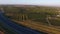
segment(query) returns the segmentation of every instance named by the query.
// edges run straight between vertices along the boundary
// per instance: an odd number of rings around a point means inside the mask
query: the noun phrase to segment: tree
[[[21,17],[23,22],[24,21],[27,19],[28,19],[27,14],[27,10],[23,8],[20,8],[19,14],[20,12],[22,15]]]

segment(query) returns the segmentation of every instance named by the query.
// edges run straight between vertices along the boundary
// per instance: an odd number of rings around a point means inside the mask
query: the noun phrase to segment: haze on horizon
[[[60,0],[0,0],[0,5],[12,4],[13,5],[17,4],[28,5],[38,5],[49,6],[60,6]]]

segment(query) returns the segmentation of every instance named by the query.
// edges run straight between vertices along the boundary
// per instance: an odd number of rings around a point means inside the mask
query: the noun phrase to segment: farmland
[[[60,8],[57,7],[44,7],[44,6],[34,6],[34,7],[28,6],[28,7],[24,6],[23,7],[13,7],[13,6],[8,6],[7,8],[6,6],[3,6],[5,13],[4,13],[6,17],[10,18],[15,20],[22,21],[24,20],[25,21],[25,20],[32,20],[32,21],[41,22],[41,23],[46,24],[46,25],[49,24],[48,21],[49,21],[51,25],[54,25],[54,26],[60,26],[60,17],[57,17],[57,15],[59,15]],[[54,18],[53,20],[52,18]],[[49,18],[49,17],[51,17]],[[49,20],[47,21],[47,20]],[[56,18],[56,19],[55,19]]]

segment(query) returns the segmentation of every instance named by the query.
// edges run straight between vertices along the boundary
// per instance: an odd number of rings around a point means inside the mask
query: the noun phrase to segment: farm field
[[[6,12],[4,14],[5,17],[9,18],[9,19],[12,19],[13,22],[15,20],[15,22],[17,22],[19,24],[19,23],[25,26],[33,29],[35,28],[36,30],[47,30],[49,32],[59,33],[59,30],[60,28],[59,27],[60,27],[60,16],[59,15],[60,15],[59,11],[60,11],[60,8],[57,7],[44,7],[44,6],[34,6],[34,7],[29,6],[29,7],[24,6],[24,7],[14,7],[14,6],[3,7],[4,10]],[[45,26],[48,26],[48,27],[46,27],[46,29],[43,29]],[[35,27],[36,24],[38,25]],[[41,26],[41,29],[40,29],[40,26]],[[55,27],[56,29],[54,29]],[[49,29],[51,29],[51,31]],[[52,29],[54,29],[53,31]],[[58,31],[56,31],[57,29]],[[44,31],[45,33],[46,31]],[[32,25],[33,22],[33,25]],[[51,29],[51,28],[53,28]],[[17,21],[18,21],[18,22]],[[20,22],[21,22],[21,23]],[[42,25],[42,26],[41,25]]]

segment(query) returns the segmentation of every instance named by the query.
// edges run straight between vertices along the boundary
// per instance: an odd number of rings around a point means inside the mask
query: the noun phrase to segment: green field
[[[59,14],[58,10],[59,12],[58,8],[59,10],[60,8],[50,7],[42,7],[44,6],[40,7],[42,6],[30,7],[5,7],[3,6],[5,12],[5,16],[9,18],[21,21],[23,21],[23,19],[26,20],[30,20],[38,22],[41,22],[47,24],[48,22],[46,19],[47,17],[49,21],[52,25],[60,26],[60,19],[59,21],[60,17],[57,17],[58,13]],[[52,17],[57,18],[59,19],[52,19],[53,18]],[[51,19],[50,18],[48,17],[51,17]],[[8,15],[7,16],[7,14],[8,14]],[[10,14],[10,15],[9,16],[9,14]]]

